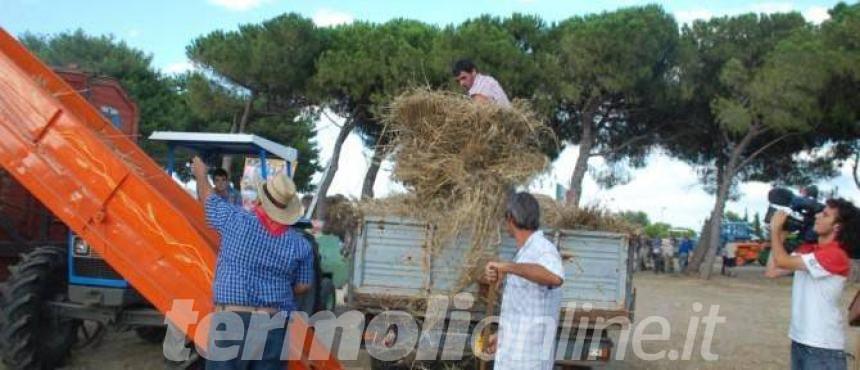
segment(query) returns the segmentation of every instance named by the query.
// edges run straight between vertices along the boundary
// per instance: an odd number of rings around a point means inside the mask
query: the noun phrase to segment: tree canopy
[[[656,109],[664,104],[669,93],[678,40],[677,23],[659,5],[621,9],[617,11],[567,19],[551,29],[549,39],[554,40],[548,50],[552,51],[542,65],[547,81],[544,96],[550,109],[549,122],[562,139],[569,143],[579,145],[579,152],[569,184],[568,203],[578,205],[581,195],[582,181],[587,171],[590,157],[601,157],[611,165],[621,162],[638,167],[644,166],[645,157],[656,142],[658,131],[666,122]],[[610,186],[624,182],[624,174],[617,171],[607,171],[597,179],[605,185]]]
[[[698,20],[679,28],[673,16],[657,5],[629,7],[613,11],[568,18],[550,25],[536,16],[515,14],[505,17],[481,16],[441,27],[405,18],[381,23],[359,22],[333,27],[316,27],[312,21],[297,14],[287,14],[229,31],[217,30],[191,41],[186,52],[198,70],[181,76],[164,76],[151,66],[151,57],[109,36],[90,36],[79,31],[47,37],[25,34],[20,38],[47,63],[61,66],[72,65],[118,78],[141,107],[142,133],[162,128],[226,132],[255,132],[300,149],[299,188],[309,191],[311,175],[319,170],[313,124],[324,113],[331,112],[345,119],[328,171],[319,185],[324,196],[337,168],[340,145],[354,129],[373,153],[361,195],[372,198],[375,179],[391,138],[379,119],[392,99],[411,87],[424,86],[461,91],[450,74],[452,62],[465,57],[474,61],[481,72],[496,77],[511,98],[527,99],[564,145],[577,145],[579,153],[572,167],[568,203],[579,204],[583,180],[589,173],[601,186],[609,187],[629,181],[628,168],[645,166],[647,155],[657,150],[694,166],[705,190],[715,195],[709,226],[689,267],[692,272],[713,256],[727,201],[738,195],[738,183],[752,180],[802,186],[836,174],[843,162],[854,163],[855,183],[860,184],[860,4],[838,4],[830,10],[831,18],[820,25],[809,24],[799,13],[745,14]],[[655,228],[641,211],[622,214],[634,223]],[[555,142],[546,144],[547,154],[554,159],[561,148]],[[603,167],[589,165],[594,157],[602,158]]]

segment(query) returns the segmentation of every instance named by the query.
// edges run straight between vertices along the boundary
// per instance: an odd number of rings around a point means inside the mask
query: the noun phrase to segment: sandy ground
[[[791,279],[770,280],[762,278],[762,267],[737,268],[737,276],[731,278],[718,276],[706,282],[697,279],[670,275],[655,275],[650,272],[638,272],[634,278],[637,295],[635,324],[631,327],[631,334],[638,330],[646,334],[659,334],[659,324],[642,325],[643,321],[655,322],[657,316],[665,318],[670,325],[670,336],[668,340],[654,340],[638,342],[629,341],[623,357],[604,367],[612,369],[788,369],[790,342],[786,335],[789,323]],[[112,332],[98,346],[74,353],[67,369],[140,369],[165,368],[161,359],[161,346],[143,342],[132,332]],[[670,360],[671,352],[682,357],[691,318],[704,318],[714,305],[726,322],[716,325],[710,352],[717,357],[717,361],[708,361],[701,353],[705,334],[704,325],[699,324],[697,333],[693,337],[689,359]],[[859,329],[847,329],[848,352],[853,355],[860,333]],[[654,355],[664,351],[661,360],[648,361],[637,356],[636,346],[641,346],[641,353]],[[845,306],[860,286],[851,284],[845,291],[843,298]],[[367,368],[367,361],[348,364],[352,368]],[[848,369],[859,369],[850,355]],[[700,303],[702,311],[695,311]]]
[[[655,275],[649,272],[639,272],[634,278],[637,292],[636,322],[640,323],[650,316],[663,316],[671,323],[671,338],[667,341],[653,341],[642,344],[646,354],[653,354],[662,350],[682,352],[687,338],[688,324],[692,317],[705,317],[710,307],[718,305],[719,315],[725,317],[725,323],[716,325],[710,352],[719,357],[716,361],[707,361],[700,353],[705,334],[701,325],[695,338],[691,359],[647,361],[637,358],[629,347],[624,361],[613,362],[609,368],[622,369],[789,369],[790,340],[787,336],[790,312],[791,279],[787,277],[774,280],[763,278],[763,267],[751,266],[736,269],[737,276],[731,278],[718,276],[707,282],[698,279],[675,276]],[[855,343],[860,335],[859,329],[846,329],[847,351],[852,355],[857,351]],[[851,283],[843,294],[843,307],[847,307],[849,301],[860,286]],[[703,305],[702,313],[694,313],[693,307],[697,302]],[[645,333],[657,333],[660,328],[652,324]],[[857,369],[853,359],[849,357],[848,369]]]

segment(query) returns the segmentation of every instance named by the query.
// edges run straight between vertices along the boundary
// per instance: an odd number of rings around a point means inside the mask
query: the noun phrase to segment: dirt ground
[[[738,268],[736,277],[723,277],[718,275],[708,282],[675,275],[656,275],[650,272],[635,273],[634,283],[637,290],[636,315],[632,333],[645,320],[655,321],[654,316],[664,317],[670,324],[670,339],[665,341],[647,341],[641,343],[642,353],[651,354],[666,351],[662,360],[647,361],[637,357],[633,348],[635,343],[629,342],[622,361],[612,361],[606,368],[613,369],[788,369],[790,341],[787,337],[790,309],[791,278],[771,280],[762,277],[763,268],[756,266]],[[74,353],[67,369],[159,369],[164,367],[161,357],[161,346],[143,342],[132,332],[109,333],[98,346]],[[725,317],[725,322],[716,326],[710,351],[719,358],[715,361],[708,361],[700,355],[704,334],[704,326],[700,324],[689,359],[668,360],[673,349],[676,355],[683,353],[691,317],[704,317],[713,305],[719,305],[719,316]],[[847,329],[848,352],[853,355],[860,333],[859,329]],[[843,298],[845,307],[860,285],[852,284],[845,291]],[[644,329],[645,334],[659,333],[659,326],[653,324]],[[367,361],[350,364],[352,369],[366,367]],[[849,355],[849,369],[858,369],[853,358]],[[700,312],[694,312],[695,303],[703,305]]]

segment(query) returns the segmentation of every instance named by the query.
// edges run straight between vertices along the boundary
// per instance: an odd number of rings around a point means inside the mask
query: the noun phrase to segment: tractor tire
[[[322,311],[334,312],[336,307],[337,302],[336,297],[336,290],[332,281],[330,277],[324,277],[320,283],[319,291],[320,301],[320,307]]]
[[[77,337],[78,320],[59,317],[48,309],[46,303],[50,301],[65,300],[68,291],[66,250],[55,247],[39,247],[24,255],[19,263],[11,269],[11,275],[0,298],[0,315],[4,324],[0,329],[0,343],[3,348],[2,357],[3,364],[9,369],[52,369],[62,366],[67,358]]]
[[[155,327],[157,326],[142,326],[134,329],[138,337],[149,343],[154,344],[159,344],[163,343],[167,330],[166,326]]]

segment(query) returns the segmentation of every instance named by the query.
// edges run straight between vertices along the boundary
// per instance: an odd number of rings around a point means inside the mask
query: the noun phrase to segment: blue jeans
[[[847,367],[845,352],[841,350],[826,349],[808,346],[803,344],[792,341],[791,354],[791,370],[845,370]]]
[[[681,272],[685,271],[688,264],[688,257],[689,257],[688,253],[680,253],[679,256],[679,267]]]
[[[227,359],[211,360],[207,358],[205,370],[279,370],[284,368],[281,359],[282,351],[286,344],[285,340],[286,328],[280,327],[268,330],[264,343],[248,339],[251,332],[257,330],[260,334],[256,338],[261,339],[264,328],[258,327],[250,327],[252,315],[264,315],[265,319],[272,316],[265,313],[235,312],[220,312],[213,315],[238,315],[241,319],[244,329],[244,340],[217,340],[213,342],[220,350],[238,345],[238,354]],[[251,353],[259,352],[262,346],[262,355],[259,360],[243,360],[242,355],[247,351]],[[223,324],[210,326],[210,337],[215,330],[225,332],[227,324]],[[213,343],[210,339],[210,349]]]

